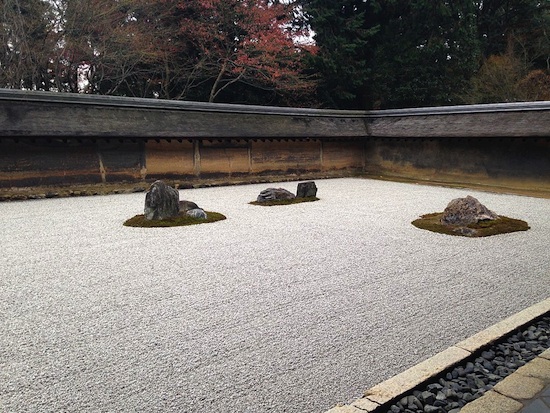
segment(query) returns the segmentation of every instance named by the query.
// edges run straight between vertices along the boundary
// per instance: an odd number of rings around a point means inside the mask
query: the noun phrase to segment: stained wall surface
[[[140,182],[158,179],[235,182],[243,180],[313,177],[366,175],[440,183],[488,185],[506,188],[527,188],[550,193],[550,102],[536,102],[375,111],[345,111],[229,105],[98,96],[88,96],[6,90],[0,90],[0,188],[45,185],[69,185],[77,183]]]

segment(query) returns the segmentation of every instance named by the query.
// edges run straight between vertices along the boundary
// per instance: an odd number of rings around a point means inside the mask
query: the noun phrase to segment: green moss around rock
[[[452,225],[445,225],[441,224],[441,219],[444,213],[434,213],[423,215],[418,219],[411,223],[418,228],[449,235],[473,237],[482,237],[521,231],[525,231],[530,229],[529,225],[524,221],[503,216],[499,216],[499,219],[495,220],[480,221],[480,222],[466,226]]]
[[[205,211],[207,215],[207,219],[199,219],[191,217],[184,212],[182,212],[176,217],[163,220],[147,220],[144,215],[137,215],[124,222],[123,226],[148,228],[159,227],[172,227],[193,225],[216,222],[227,219],[224,215],[216,212]]]
[[[260,202],[254,201],[249,203],[253,205],[267,206],[288,205],[301,203],[306,202],[312,202],[317,201],[320,199],[316,197],[304,197],[302,198],[284,199],[280,200],[276,200]]]

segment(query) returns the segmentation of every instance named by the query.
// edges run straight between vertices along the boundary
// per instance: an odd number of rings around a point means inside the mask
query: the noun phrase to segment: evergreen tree
[[[386,2],[382,12],[378,17],[381,27],[376,39],[377,44],[373,60],[368,63],[372,68],[371,87],[374,106],[386,108],[446,105],[460,103],[459,97],[478,67],[480,53],[474,4],[468,0],[445,1],[441,0],[426,0],[424,1],[402,1]]]
[[[373,7],[361,0],[347,0],[343,1],[325,0],[306,0],[303,5],[304,9],[310,20],[318,50],[317,54],[313,57],[312,66],[320,75],[321,79],[318,87],[320,100],[328,106],[342,108],[360,108],[366,105],[368,96],[367,83],[370,76],[369,62],[372,58],[374,49],[371,40],[380,28],[375,24],[367,24],[370,20],[367,16],[368,9]]]
[[[379,107],[383,108],[453,104],[456,100],[455,95],[464,85],[478,65],[479,44],[477,38],[475,14],[475,4],[467,0],[444,1],[440,0],[352,0],[337,2],[326,0],[310,0],[305,2],[305,8],[310,17],[319,51],[315,64],[322,78],[321,86],[330,97],[322,96],[328,105],[344,108],[358,108]]]

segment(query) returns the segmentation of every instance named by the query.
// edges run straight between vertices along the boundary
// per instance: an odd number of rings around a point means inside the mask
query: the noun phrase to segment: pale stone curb
[[[549,349],[513,373],[495,386],[493,390],[487,393],[478,399],[469,403],[460,410],[460,413],[519,413],[525,405],[523,403],[534,397],[547,386],[550,385],[550,360],[545,359],[550,356],[550,349]]]
[[[401,394],[410,391],[425,381],[470,356],[470,353],[465,350],[455,347],[451,347],[443,351],[413,367],[381,383],[366,391],[365,396],[368,399],[380,405],[387,403]]]
[[[522,403],[502,395],[494,391],[490,391],[478,399],[471,402],[464,406],[460,411],[460,413],[516,413],[523,408]]]
[[[539,379],[531,377],[525,377],[518,374],[512,374],[497,384],[493,389],[495,391],[507,397],[517,400],[526,400],[535,397],[544,387],[544,383]]]
[[[476,352],[483,347],[499,339],[505,335],[527,324],[538,317],[541,316],[550,311],[550,297],[514,315],[509,317],[494,325],[474,335],[469,338],[458,343],[454,346],[462,348],[472,353]]]
[[[550,360],[548,360],[539,356],[525,365],[519,368],[515,373],[516,373],[525,377],[537,378],[545,382],[545,384],[550,384]]]
[[[547,349],[547,350],[543,352],[543,353],[539,355],[540,358],[544,358],[545,359],[550,360],[550,349]]]
[[[327,413],[364,413],[364,410],[361,410],[349,405],[345,405],[343,406],[337,406],[333,408],[326,412]]]
[[[502,337],[527,324],[550,311],[550,297],[540,302],[507,318],[496,324],[449,348],[395,376],[367,390],[363,397],[348,405],[336,407],[325,413],[375,413],[382,406],[410,392],[423,383],[463,361],[482,348],[496,341]],[[517,412],[521,403],[504,396],[494,391],[490,391],[482,397],[466,405],[461,411],[465,413],[486,411],[488,413],[494,411],[483,403],[498,403],[494,405],[507,410],[498,410],[498,413]],[[539,356],[540,363],[550,360],[550,349]],[[517,370],[519,372],[538,359]],[[501,406],[497,405],[500,400],[505,404]],[[526,372],[523,376],[532,376]],[[469,405],[471,410],[465,410]]]

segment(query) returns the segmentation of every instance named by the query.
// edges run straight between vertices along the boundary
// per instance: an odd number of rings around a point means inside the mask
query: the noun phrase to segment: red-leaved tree
[[[212,102],[218,99],[222,94],[238,96],[240,90],[253,88],[272,91],[284,95],[291,95],[299,99],[311,93],[315,83],[304,74],[304,60],[308,54],[315,52],[314,46],[297,42],[296,39],[305,34],[292,31],[293,5],[265,0],[187,0],[178,2],[180,34],[182,42],[182,50],[192,62],[193,72],[188,78],[209,87],[208,100]]]
[[[316,51],[313,46],[299,43],[297,39],[305,36],[291,24],[295,16],[298,0],[120,0],[32,0],[26,1],[8,0],[0,9],[0,37],[5,43],[1,51],[5,57],[0,64],[0,85],[13,87],[145,97],[268,104],[267,103],[309,105],[316,83],[305,75],[305,59]]]

